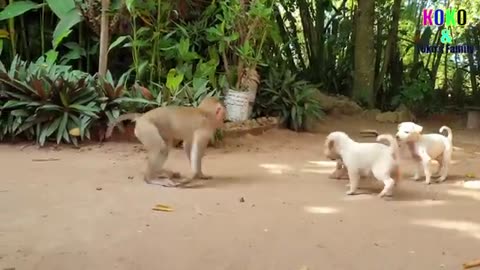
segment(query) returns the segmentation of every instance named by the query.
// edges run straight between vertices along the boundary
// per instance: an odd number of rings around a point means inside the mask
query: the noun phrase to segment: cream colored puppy
[[[379,143],[362,143],[356,142],[343,132],[335,131],[328,135],[325,142],[325,153],[326,157],[332,160],[336,160],[344,165],[348,173],[350,184],[350,190],[345,194],[350,195],[355,194],[358,188],[359,181],[361,176],[366,176],[372,174],[378,180],[384,182],[384,189],[378,195],[379,197],[392,196],[394,185],[399,180],[398,151],[398,145],[394,137],[388,134],[382,134],[377,137],[377,141],[385,140],[389,142],[389,146]]]
[[[451,159],[453,149],[452,136],[452,131],[448,126],[443,126],[438,130],[442,134],[446,129],[447,133],[447,137],[441,134],[432,133],[428,134],[422,134],[423,127],[412,122],[403,122],[398,125],[398,130],[396,136],[399,141],[406,144],[417,164],[417,168],[413,177],[414,180],[419,180],[420,176],[420,171],[423,170],[425,177],[425,183],[430,185],[432,175],[428,166],[431,160],[437,160],[439,164],[439,167],[435,175],[439,175],[438,181],[441,182],[445,181],[448,175],[448,170]]]

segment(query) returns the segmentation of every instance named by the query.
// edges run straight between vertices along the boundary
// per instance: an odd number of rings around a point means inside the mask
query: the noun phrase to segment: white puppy
[[[355,194],[359,183],[360,177],[372,174],[378,180],[384,182],[384,189],[379,193],[378,197],[390,196],[392,195],[394,184],[399,180],[398,151],[398,145],[394,137],[388,134],[382,134],[377,137],[377,141],[385,140],[389,142],[390,146],[379,143],[361,143],[353,141],[345,132],[335,131],[328,135],[325,142],[325,155],[330,159],[343,163],[347,171],[350,182],[350,190],[345,194],[350,195]]]
[[[417,165],[413,179],[418,181],[420,177],[420,171],[423,170],[425,177],[425,183],[430,185],[432,175],[428,166],[431,160],[437,160],[439,164],[439,168],[435,174],[440,176],[438,180],[439,182],[443,182],[448,177],[448,169],[452,154],[453,149],[452,138],[452,131],[448,126],[443,126],[438,130],[441,134],[445,129],[447,132],[447,136],[440,134],[433,133],[427,134],[422,134],[423,127],[412,122],[403,122],[398,125],[398,130],[396,136],[399,141],[405,143],[408,147],[413,157],[416,161]]]

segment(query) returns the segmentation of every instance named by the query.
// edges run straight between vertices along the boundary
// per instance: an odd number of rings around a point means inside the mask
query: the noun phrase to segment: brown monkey
[[[336,162],[336,166],[335,171],[330,174],[329,177],[331,179],[338,179],[336,180],[344,179],[348,179],[348,171],[340,157]]]
[[[205,97],[197,108],[191,107],[169,106],[157,108],[149,111],[143,114],[139,113],[131,113],[122,115],[109,125],[105,135],[106,139],[110,137],[115,126],[122,121],[127,120],[131,120],[136,122],[134,133],[137,138],[144,146],[147,152],[147,166],[144,178],[145,182],[169,187],[179,185],[172,180],[174,178],[180,178],[180,173],[171,171],[163,168],[174,140],[183,140],[183,144],[185,152],[189,160],[193,174],[190,180],[197,179],[210,179],[211,177],[203,174],[201,162],[208,144],[216,129],[222,127],[226,113],[225,107],[214,97]],[[158,178],[156,173],[164,173],[167,177]]]

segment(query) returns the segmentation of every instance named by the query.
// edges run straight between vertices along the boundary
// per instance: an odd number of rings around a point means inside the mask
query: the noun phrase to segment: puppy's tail
[[[400,154],[399,147],[397,141],[392,135],[388,134],[382,134],[378,136],[377,137],[376,141],[388,141],[391,149],[392,151],[392,158],[397,162],[395,162],[391,172],[391,176],[395,183],[396,184],[400,181],[401,177],[401,175],[400,168],[398,163],[400,159]]]
[[[452,144],[453,136],[451,128],[450,128],[447,126],[442,126],[439,130],[440,134],[441,132],[442,134],[445,129],[447,132],[447,137],[451,144]]]
[[[399,151],[399,147],[397,142],[395,138],[392,135],[388,134],[382,134],[378,135],[376,140],[379,141],[387,141],[389,144],[393,154],[395,160],[399,160],[400,155]]]

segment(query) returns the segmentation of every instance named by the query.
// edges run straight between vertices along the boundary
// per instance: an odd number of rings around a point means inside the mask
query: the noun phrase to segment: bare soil
[[[319,134],[295,133],[285,130],[273,130],[259,136],[226,139],[223,147],[209,150],[204,162],[205,173],[214,176],[213,180],[201,181],[196,187],[180,189],[146,185],[141,179],[145,154],[138,143],[120,143],[90,144],[78,149],[51,146],[42,149],[29,145],[0,145],[1,178],[0,183],[0,269],[40,269],[51,270],[102,269],[247,270],[298,270],[302,269],[335,270],[407,270],[461,269],[462,263],[480,258],[480,181],[466,178],[466,174],[480,175],[480,137],[478,132],[461,130],[462,122],[453,122],[455,150],[448,182],[428,185],[410,180],[411,164],[405,163],[404,177],[391,201],[375,197],[382,187],[380,182],[366,179],[362,185],[363,195],[345,196],[347,181],[327,179],[334,166],[323,157],[323,144],[326,133],[335,130],[344,130],[360,140],[369,141],[373,138],[357,138],[358,131],[365,128],[394,132],[397,125],[378,124],[362,118],[336,117],[323,121]],[[174,149],[166,166],[189,174],[187,161],[181,149]],[[173,208],[172,212],[152,211],[155,204],[165,204]],[[428,131],[437,131],[441,124],[437,121],[425,123]]]

